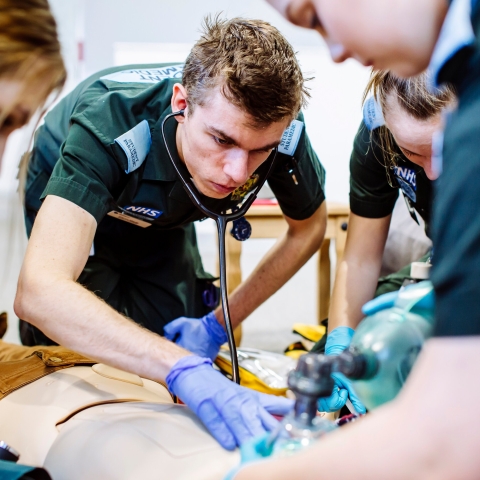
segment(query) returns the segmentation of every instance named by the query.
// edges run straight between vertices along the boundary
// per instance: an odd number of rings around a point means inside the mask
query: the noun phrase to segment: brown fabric
[[[75,352],[60,346],[46,347],[42,346],[28,347],[11,344],[0,340],[0,400],[10,393],[21,387],[56,371],[78,365],[94,365],[96,362]]]

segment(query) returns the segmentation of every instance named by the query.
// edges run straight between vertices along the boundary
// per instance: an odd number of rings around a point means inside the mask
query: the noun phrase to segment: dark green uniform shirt
[[[42,468],[31,467],[19,464],[14,463],[9,461],[0,460],[0,480],[51,480],[51,478],[47,471]]]
[[[55,195],[71,201],[93,215],[98,224],[94,242],[94,250],[79,281],[119,310],[155,332],[162,333],[163,325],[180,316],[199,317],[208,311],[202,301],[204,281],[213,278],[204,272],[197,246],[193,222],[204,216],[190,201],[167,155],[161,131],[161,122],[171,111],[170,105],[173,85],[181,80],[182,65],[138,65],[107,70],[87,79],[46,116],[45,124],[37,131],[26,187],[26,221],[29,232],[42,200],[48,195]],[[268,181],[285,215],[297,220],[308,219],[324,201],[324,170],[310,144],[300,115],[284,136],[273,172]],[[219,200],[203,197],[204,203],[213,210],[221,211],[238,203],[239,192],[235,191],[225,199]],[[166,137],[172,151],[176,156],[175,139],[177,123],[173,118],[166,126]],[[298,184],[294,183],[290,171],[293,165]],[[123,222],[119,217],[135,223]]]
[[[435,187],[435,198],[432,222],[432,229],[435,251],[431,278],[436,292],[435,334],[440,336],[461,335],[480,335],[480,113],[480,3],[475,1],[471,18],[456,18],[451,7],[444,22],[442,41],[451,43],[458,39],[462,40],[460,47],[454,54],[444,43],[441,51],[450,53],[437,78],[438,83],[448,82],[454,85],[458,98],[458,106],[448,119],[444,134],[443,155],[443,170]],[[471,30],[473,25],[472,43],[467,45],[462,31]]]
[[[371,97],[366,103],[364,110],[364,119],[361,124],[354,141],[354,145],[350,161],[350,207],[352,212],[359,216],[367,218],[382,218],[391,214],[398,196],[398,191],[402,190],[406,203],[412,217],[418,222],[416,212],[424,219],[428,232],[432,195],[432,183],[427,177],[423,169],[409,160],[397,146],[397,164],[394,168],[386,165],[385,156],[380,143],[379,130],[384,124],[380,108]]]

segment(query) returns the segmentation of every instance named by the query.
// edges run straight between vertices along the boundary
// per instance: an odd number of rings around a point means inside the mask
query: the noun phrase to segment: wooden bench
[[[317,277],[318,321],[325,319],[328,315],[331,285],[331,270],[330,247],[331,241],[334,240],[337,262],[343,255],[345,246],[348,221],[349,209],[347,205],[333,202],[327,202],[327,227],[324,241],[319,251]],[[253,204],[245,216],[252,226],[252,234],[250,238],[278,238],[287,231],[288,226],[278,204],[266,205]],[[226,243],[227,282],[229,294],[242,282],[242,276],[240,259],[242,250],[242,242],[235,240],[231,235],[226,234]],[[241,327],[237,327],[235,334],[237,345],[240,345],[241,337]]]

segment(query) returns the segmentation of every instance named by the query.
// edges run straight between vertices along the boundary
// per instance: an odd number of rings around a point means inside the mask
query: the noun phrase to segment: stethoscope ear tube
[[[226,254],[225,243],[226,227],[228,222],[243,217],[253,202],[272,170],[275,162],[277,149],[273,151],[269,159],[267,159],[270,163],[268,168],[259,180],[254,191],[241,207],[237,210],[229,214],[217,213],[211,210],[201,203],[196,187],[192,184],[188,178],[185,178],[181,169],[174,159],[169,148],[165,133],[165,125],[168,120],[179,115],[184,115],[184,109],[167,115],[162,122],[161,127],[164,144],[172,164],[186,192],[191,200],[198,209],[207,216],[215,220],[217,226],[219,249],[220,283],[220,287],[222,307],[230,352],[232,367],[232,379],[235,383],[240,384],[238,358],[229,309],[227,291],[226,264]]]

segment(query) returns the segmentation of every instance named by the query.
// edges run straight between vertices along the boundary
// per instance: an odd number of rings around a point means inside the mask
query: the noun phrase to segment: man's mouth
[[[219,193],[224,194],[228,194],[234,191],[237,187],[232,187],[225,185],[220,184],[213,182],[211,182],[211,186],[212,185],[214,190],[215,190]]]

